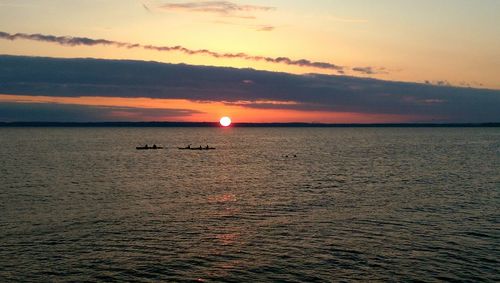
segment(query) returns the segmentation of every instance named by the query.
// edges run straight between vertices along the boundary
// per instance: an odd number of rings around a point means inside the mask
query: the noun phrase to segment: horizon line
[[[400,123],[331,123],[309,122],[233,122],[230,127],[294,127],[299,128],[312,127],[310,128],[329,127],[333,128],[336,127],[500,127],[500,122],[478,122],[480,123],[466,122],[459,123],[455,122],[422,122]],[[217,122],[194,122],[154,121],[135,122],[129,121],[114,122],[110,121],[92,122],[29,122],[14,121],[12,122],[0,122],[0,127],[218,127],[223,127]]]

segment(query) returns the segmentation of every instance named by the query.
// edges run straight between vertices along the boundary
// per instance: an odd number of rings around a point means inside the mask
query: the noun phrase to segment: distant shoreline
[[[349,124],[341,123],[337,124],[317,123],[300,123],[296,122],[294,123],[233,123],[232,127],[257,127],[308,128],[337,128],[386,127],[422,128],[451,127],[465,127],[469,128],[484,127],[500,127],[500,122],[484,123],[379,123],[367,124],[357,123]],[[219,122],[0,122],[0,127],[220,127]]]

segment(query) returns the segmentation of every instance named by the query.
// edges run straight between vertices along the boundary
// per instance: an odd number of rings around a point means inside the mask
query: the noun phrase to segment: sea
[[[0,282],[380,282],[500,282],[500,128],[167,128],[36,128],[0,128]],[[216,150],[178,150],[190,144],[195,147],[208,145]],[[145,144],[165,147],[158,150],[135,150]]]

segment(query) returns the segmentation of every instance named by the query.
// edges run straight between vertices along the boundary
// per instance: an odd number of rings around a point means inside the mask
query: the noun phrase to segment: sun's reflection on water
[[[238,254],[242,250],[246,244],[248,235],[245,230],[241,225],[237,225],[237,222],[231,220],[240,216],[241,212],[240,204],[235,193],[223,193],[212,195],[207,197],[207,203],[212,207],[211,215],[212,221],[206,225],[206,233],[205,238],[208,243],[205,243],[207,248],[204,253],[206,257],[211,259],[213,265],[198,277],[204,282],[207,278],[224,278],[230,276],[232,271],[243,268],[244,263]]]

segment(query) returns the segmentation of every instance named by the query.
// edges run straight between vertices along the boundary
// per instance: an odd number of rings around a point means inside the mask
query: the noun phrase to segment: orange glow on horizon
[[[47,103],[102,107],[123,107],[124,109],[109,110],[113,118],[121,118],[125,121],[168,121],[191,122],[210,122],[219,121],[219,116],[238,117],[232,122],[241,123],[248,122],[257,123],[288,122],[331,123],[383,123],[408,122],[429,118],[404,115],[361,113],[345,112],[311,111],[279,108],[280,104],[289,105],[293,102],[275,103],[276,108],[254,108],[246,106],[244,102],[238,105],[232,105],[222,102],[204,102],[181,99],[132,98],[108,97],[60,97],[13,95],[0,94],[0,102],[33,103]],[[127,108],[139,109],[180,110],[195,111],[192,113],[188,113],[177,116],[154,117],[142,116],[135,113],[128,112]]]

